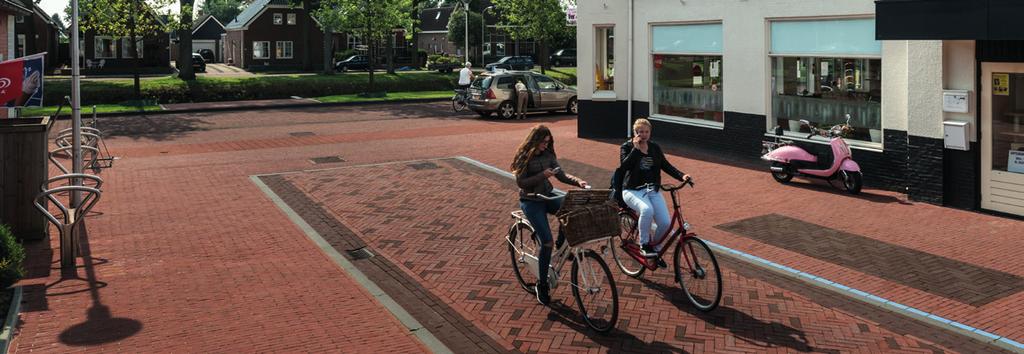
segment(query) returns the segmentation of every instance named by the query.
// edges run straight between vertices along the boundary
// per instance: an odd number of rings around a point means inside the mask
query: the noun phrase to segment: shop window
[[[283,23],[283,14],[281,13],[274,13],[273,16],[273,24],[276,25],[282,25]]]
[[[288,14],[287,15],[287,24],[290,25],[295,25],[297,20],[296,19],[296,14],[294,13],[290,13]]]
[[[653,114],[720,122],[724,122],[723,111],[723,93],[722,56],[692,56],[655,54],[653,60],[654,64],[653,93]]]
[[[652,27],[652,52],[653,80],[652,115],[662,118],[681,118],[724,123],[723,92],[722,25],[717,23],[712,24],[670,25]]]
[[[992,80],[991,111],[992,123],[991,156],[991,170],[996,171],[1003,171],[1024,174],[1024,163],[1020,163],[1024,157],[1024,74],[1014,73],[997,73],[992,74],[992,78],[985,78]]]
[[[293,41],[277,41],[275,44],[276,54],[276,58],[281,59],[293,59]]]
[[[822,20],[773,22],[771,28],[771,84],[770,92],[772,127],[781,126],[783,130],[800,136],[808,132],[807,128],[800,125],[799,120],[808,120],[816,126],[824,128],[845,122],[847,113],[851,116],[850,124],[853,128],[845,138],[874,143],[881,143],[881,79],[881,43],[874,39],[874,19],[854,19],[849,20]]]
[[[131,42],[130,38],[121,38],[121,57],[126,59],[133,58],[129,47]],[[143,58],[143,50],[144,44],[142,39],[137,38],[136,45],[135,47],[138,58]]]
[[[94,58],[100,59],[115,58],[117,53],[116,45],[116,41],[110,36],[94,36]]]
[[[253,55],[253,59],[269,59],[270,55],[269,42],[267,41],[253,41],[253,47],[252,51]]]
[[[595,47],[595,84],[594,91],[614,90],[614,27],[597,27],[595,30],[595,36],[596,40]]]

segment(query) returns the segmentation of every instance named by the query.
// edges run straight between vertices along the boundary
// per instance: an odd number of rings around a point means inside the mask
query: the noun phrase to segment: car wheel
[[[556,59],[553,63],[553,66],[557,66],[555,67],[561,66],[561,62],[557,60]]]
[[[578,115],[578,105],[577,98],[573,97],[568,101],[567,105],[567,109],[566,109],[569,114]]]
[[[509,101],[505,101],[499,105],[497,112],[500,118],[505,119],[513,119],[516,114],[514,105]]]
[[[341,66],[340,71],[343,72],[347,72],[348,70],[347,66]]]

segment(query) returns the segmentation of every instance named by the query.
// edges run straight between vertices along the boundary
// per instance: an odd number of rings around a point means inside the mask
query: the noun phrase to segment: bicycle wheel
[[[630,245],[638,245],[638,235],[636,225],[637,220],[628,214],[620,215],[620,220],[622,227],[619,237],[613,237],[609,239],[608,246],[612,251],[612,255],[618,268],[626,275],[635,278],[639,278],[644,274],[646,267],[630,255],[624,248]]]
[[[452,104],[454,112],[460,112],[466,108],[467,106],[464,97],[459,97],[461,96],[457,95],[456,96],[452,98]]]
[[[508,238],[508,248],[511,258],[513,271],[520,285],[528,292],[532,294],[535,293],[535,287],[536,282],[529,268],[530,266],[527,262],[528,257],[535,257],[539,254],[540,246],[535,237],[533,229],[529,226],[521,222],[517,222],[510,227]]]
[[[598,254],[591,250],[586,250],[582,256],[573,258],[571,283],[572,291],[580,310],[587,325],[596,331],[603,333],[609,332],[615,327],[618,316],[618,291],[608,266]]]
[[[719,266],[710,248],[701,240],[693,236],[682,239],[676,246],[675,253],[675,277],[691,302],[700,310],[706,312],[713,310],[718,306],[722,293],[722,278]]]

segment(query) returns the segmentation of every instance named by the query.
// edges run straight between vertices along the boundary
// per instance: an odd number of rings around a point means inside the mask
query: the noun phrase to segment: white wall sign
[[[1015,150],[1011,150],[1009,153],[1008,162],[1008,166],[1007,170],[1010,172],[1020,173],[1024,173],[1024,151]]]
[[[965,90],[943,90],[943,112],[964,113],[969,113],[969,91]]]

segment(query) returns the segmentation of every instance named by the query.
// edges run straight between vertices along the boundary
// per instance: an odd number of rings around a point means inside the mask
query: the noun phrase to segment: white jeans
[[[655,235],[662,237],[671,225],[671,219],[664,199],[660,191],[649,191],[645,189],[636,190],[626,189],[623,192],[623,200],[630,208],[639,213],[638,229],[639,231],[639,240],[641,245],[649,243],[651,238],[651,226],[653,221],[656,226]]]

